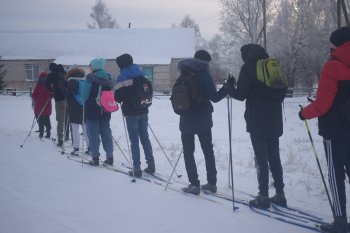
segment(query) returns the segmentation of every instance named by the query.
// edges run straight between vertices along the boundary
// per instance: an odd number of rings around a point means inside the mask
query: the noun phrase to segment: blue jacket
[[[227,94],[226,88],[222,88],[218,91],[217,91],[209,70],[209,63],[201,60],[195,59],[186,59],[179,62],[178,67],[181,73],[190,72],[194,73],[199,79],[199,87],[201,91],[202,100],[199,106],[196,110],[196,113],[190,116],[180,116],[180,122],[179,127],[180,131],[184,134],[196,134],[201,133],[207,131],[212,128],[213,124],[212,117],[213,107],[211,101],[216,103],[223,99]]]
[[[103,110],[103,108],[97,105],[96,98],[98,94],[100,84],[102,86],[102,90],[111,90],[114,83],[110,74],[103,70],[96,70],[86,76],[86,80],[84,85],[82,94],[82,98],[85,102],[85,118],[92,120],[105,120],[109,121],[111,117],[111,113]]]
[[[120,74],[117,78],[117,81],[115,93],[114,97],[117,102],[122,103],[122,109],[124,116],[130,117],[131,116],[137,116],[145,114],[149,113],[148,112],[148,108],[142,109],[138,109],[132,106],[131,100],[135,94],[134,91],[133,85],[133,81],[134,79],[139,77],[143,77],[143,74],[141,70],[138,65],[134,64],[131,65],[126,67],[121,70]]]

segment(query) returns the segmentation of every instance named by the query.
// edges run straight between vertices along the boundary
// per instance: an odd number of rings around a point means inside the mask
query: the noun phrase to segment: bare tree
[[[205,43],[204,39],[202,38],[199,25],[194,21],[196,20],[192,19],[188,14],[186,15],[185,15],[181,22],[180,21],[179,27],[186,28],[193,28],[195,32],[195,43],[196,49],[197,49],[203,46],[203,43]],[[172,25],[173,27],[176,25]]]
[[[106,4],[103,0],[96,0],[95,4],[92,8],[92,13],[91,11],[90,16],[93,20],[92,24],[88,23],[88,27],[89,29],[108,28],[119,28],[119,25],[117,24],[115,19],[113,19]]]
[[[227,41],[229,41],[231,45],[239,44],[243,44],[248,42],[253,43],[260,43],[262,39],[263,25],[263,17],[262,0],[251,0],[247,1],[237,0],[220,0],[222,7],[221,12],[221,25],[220,30],[224,35]],[[272,5],[271,1],[266,1],[266,7],[267,9],[266,14],[267,22],[269,22],[271,18],[272,12]]]

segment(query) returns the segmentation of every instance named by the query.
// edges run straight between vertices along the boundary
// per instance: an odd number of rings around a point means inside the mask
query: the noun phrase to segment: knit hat
[[[105,66],[106,62],[106,60],[102,58],[96,58],[92,60],[91,59],[90,66],[92,69],[92,70],[96,71],[94,70],[103,70]]]
[[[330,37],[330,42],[337,47],[338,47],[347,42],[350,41],[350,27],[342,27],[332,32],[332,33]]]
[[[199,50],[195,53],[194,58],[197,59],[204,61],[209,62],[211,61],[211,57],[209,53],[207,51],[203,50]]]
[[[57,67],[57,71],[60,72],[65,73],[66,72],[63,65],[62,64],[58,64]]]
[[[117,65],[118,65],[120,69],[122,69],[129,66],[133,64],[133,59],[131,55],[126,53],[127,54],[122,54],[122,55],[116,58]]]
[[[39,74],[39,78],[44,78],[48,77],[48,73],[46,72],[42,72]]]

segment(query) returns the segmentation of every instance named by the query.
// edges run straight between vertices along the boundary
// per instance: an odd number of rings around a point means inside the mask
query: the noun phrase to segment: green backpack
[[[286,79],[283,73],[282,72],[279,62],[275,59],[261,59],[257,61],[257,79],[268,87],[272,88],[273,89],[286,89],[288,88],[288,84]]]

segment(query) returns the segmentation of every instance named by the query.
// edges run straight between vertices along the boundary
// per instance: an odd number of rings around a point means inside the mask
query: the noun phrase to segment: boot
[[[205,191],[209,191],[213,193],[216,193],[217,191],[217,187],[218,186],[214,185],[208,183],[206,184],[201,186],[201,189]]]
[[[97,157],[93,157],[92,160],[89,161],[89,165],[95,166],[99,166],[99,158]]]
[[[337,231],[335,232],[340,233],[347,233],[348,231],[347,217],[345,216],[336,216],[335,219],[334,224]]]
[[[63,144],[63,140],[58,140],[57,146],[60,147],[62,147]]]
[[[334,222],[330,223],[322,224],[321,223],[320,228],[323,232],[333,233],[337,233],[336,226],[335,228]],[[347,224],[348,232],[350,232],[350,223]]]
[[[284,193],[276,193],[276,195],[270,198],[270,202],[274,204],[278,205],[282,207],[287,207],[287,201],[285,197]]]
[[[85,152],[85,154],[90,155],[90,149],[89,146]]]
[[[69,154],[76,156],[80,155],[79,154],[79,148],[74,148],[72,152]]]
[[[40,139],[43,138],[43,132],[39,132],[39,137]]]
[[[154,161],[150,161],[146,163],[148,164],[147,168],[144,169],[144,172],[151,174],[154,174],[156,169],[155,168],[155,163]]]
[[[113,157],[109,158],[108,158],[104,161],[104,165],[114,166],[113,165]]]
[[[188,187],[186,187],[182,188],[182,191],[186,193],[194,194],[195,195],[199,195],[200,193],[200,187],[199,185],[197,186],[190,184],[189,183]]]
[[[259,194],[256,198],[250,201],[249,200],[249,205],[253,207],[259,208],[266,209],[270,207],[270,200],[268,196],[263,195]]]
[[[49,130],[46,134],[45,138],[50,138],[51,136],[50,132]]]
[[[142,176],[142,172],[140,168],[134,168],[134,170],[129,171],[129,175],[132,176],[139,178]]]

